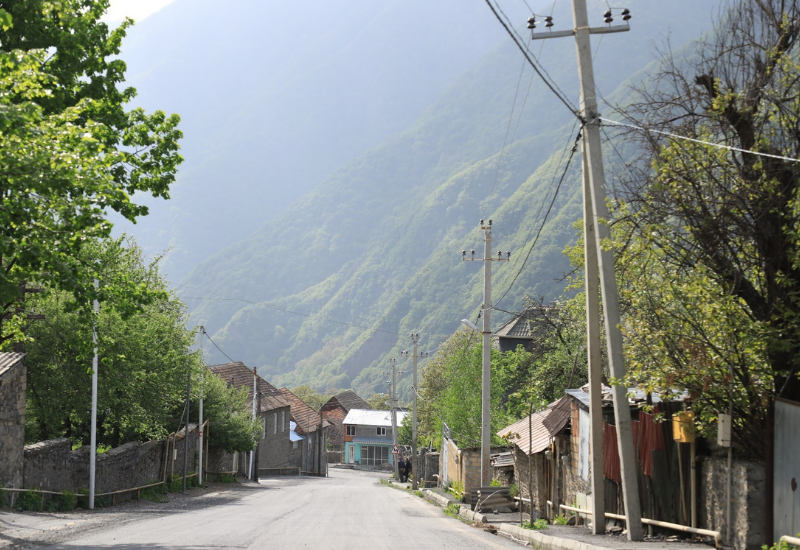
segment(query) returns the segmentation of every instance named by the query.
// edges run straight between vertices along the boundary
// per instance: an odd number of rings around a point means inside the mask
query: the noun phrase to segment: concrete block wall
[[[0,481],[4,486],[19,488],[23,481],[23,450],[25,434],[25,406],[26,384],[26,371],[24,363],[20,362],[0,376]]]
[[[763,465],[734,459],[732,471],[731,496],[731,514],[732,532],[729,538],[724,528],[726,514],[727,458],[701,457],[698,460],[698,484],[699,488],[698,521],[700,527],[715,530],[721,530],[727,546],[745,550],[759,550],[766,541],[766,520],[764,512],[766,505],[766,492],[765,470]]]

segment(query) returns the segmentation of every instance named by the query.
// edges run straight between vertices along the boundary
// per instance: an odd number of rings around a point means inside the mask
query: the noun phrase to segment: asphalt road
[[[422,548],[521,548],[516,543],[497,535],[492,535],[447,516],[437,507],[414,495],[380,484],[378,473],[331,469],[329,478],[284,477],[263,480],[260,485],[218,491],[165,504],[125,505],[75,516],[20,515],[1,517],[0,546],[25,547],[27,541],[39,548],[119,548],[128,549],[161,548],[201,549],[212,548],[273,548],[284,549],[307,548],[360,550],[366,548],[416,550]]]

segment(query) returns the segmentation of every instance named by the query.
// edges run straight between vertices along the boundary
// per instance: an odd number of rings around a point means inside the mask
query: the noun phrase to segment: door
[[[355,460],[355,448],[353,445],[349,445],[351,446],[348,446],[348,463],[353,464]]]

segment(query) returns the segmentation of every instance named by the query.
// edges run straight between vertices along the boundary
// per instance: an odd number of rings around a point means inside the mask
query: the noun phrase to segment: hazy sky
[[[174,0],[111,0],[110,8],[103,20],[111,22],[120,22],[126,17],[130,17],[139,22],[143,20],[148,16],[158,11],[165,6],[171,3]]]

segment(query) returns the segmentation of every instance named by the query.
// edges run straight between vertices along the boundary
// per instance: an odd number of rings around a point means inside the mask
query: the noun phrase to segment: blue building
[[[343,421],[343,434],[345,458],[345,463],[375,466],[385,464],[394,465],[394,457],[391,453],[393,438],[391,412],[382,410],[351,409]],[[396,411],[396,425],[400,426],[408,413],[404,411]]]

